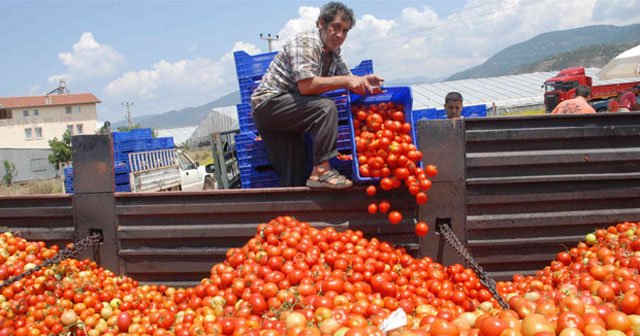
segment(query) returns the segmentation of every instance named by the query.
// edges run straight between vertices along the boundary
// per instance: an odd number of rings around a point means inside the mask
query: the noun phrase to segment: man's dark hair
[[[587,98],[590,96],[591,92],[591,88],[585,85],[579,85],[577,89],[576,90],[576,96],[580,96],[586,98]]]
[[[354,16],[353,11],[341,2],[336,2],[332,1],[323,5],[320,10],[320,13],[316,23],[318,27],[320,23],[329,23],[335,20],[336,16],[340,14],[343,20],[347,20],[351,22],[351,27],[355,26],[355,20]]]
[[[446,104],[451,101],[458,101],[462,102],[463,100],[463,99],[462,95],[458,92],[450,92],[446,95],[445,100],[445,104]]]

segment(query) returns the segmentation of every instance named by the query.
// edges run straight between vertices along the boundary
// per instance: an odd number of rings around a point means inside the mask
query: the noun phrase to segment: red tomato
[[[420,205],[425,204],[427,203],[428,199],[428,197],[426,193],[422,192],[418,192],[414,195],[416,195],[416,203]]]
[[[402,220],[402,216],[400,212],[396,211],[391,211],[388,216],[389,222],[394,225],[400,223]]]
[[[371,185],[367,187],[366,192],[368,196],[374,196],[376,193],[376,187],[373,185]]]
[[[377,213],[378,209],[378,205],[375,203],[371,203],[368,207],[368,212],[369,214],[373,214]]]
[[[121,312],[117,317],[117,326],[119,331],[123,332],[127,332],[133,321],[131,314],[127,311],[123,312]]]
[[[390,203],[387,201],[381,201],[378,206],[378,210],[382,213],[387,213],[390,209]]]
[[[422,222],[418,222],[415,226],[415,231],[417,236],[422,237],[426,236],[427,235],[429,231],[429,227],[427,223],[420,221]]]
[[[432,177],[438,174],[438,171],[436,166],[430,164],[425,167],[425,173],[430,177]]]

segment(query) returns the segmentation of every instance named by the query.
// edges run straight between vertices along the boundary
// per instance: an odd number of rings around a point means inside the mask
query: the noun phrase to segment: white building
[[[80,94],[56,94],[40,96],[14,97],[0,98],[0,148],[49,148],[48,141],[56,137],[60,139],[66,130],[70,131],[72,135],[83,134],[92,134],[96,132],[97,114],[96,104],[101,102],[96,96],[90,93],[82,93]]]

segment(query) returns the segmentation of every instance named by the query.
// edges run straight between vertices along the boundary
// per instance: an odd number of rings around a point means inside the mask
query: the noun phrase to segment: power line
[[[261,39],[269,41],[268,42],[268,48],[269,52],[271,52],[273,51],[272,44],[273,41],[277,41],[279,39],[279,35],[275,35],[275,37],[272,37],[271,34],[267,34],[265,37],[261,32],[260,35],[259,35]]]
[[[121,105],[127,108],[127,112],[126,117],[128,124],[128,129],[131,129],[132,125],[132,120],[131,116],[130,107],[134,105],[134,103],[132,102],[125,102],[121,103]]]

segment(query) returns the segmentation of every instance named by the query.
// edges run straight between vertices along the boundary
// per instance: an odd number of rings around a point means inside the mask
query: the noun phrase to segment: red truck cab
[[[635,85],[640,83],[640,81],[616,83],[610,83],[613,81],[606,81],[606,84],[598,85],[594,86],[591,77],[586,75],[584,67],[571,67],[560,71],[556,76],[546,80],[544,83],[545,94],[544,92],[545,113],[550,113],[561,102],[568,99],[574,98],[576,89],[580,85],[584,85],[588,86],[592,89],[590,102],[596,111],[602,112],[607,110],[607,100],[617,97],[621,94],[629,90]]]
[[[561,102],[568,99],[574,98],[576,89],[580,85],[586,85],[592,88],[592,81],[591,77],[585,75],[585,71],[583,67],[571,67],[560,71],[556,76],[545,81],[544,86],[545,90],[544,99],[546,113],[549,113]]]

